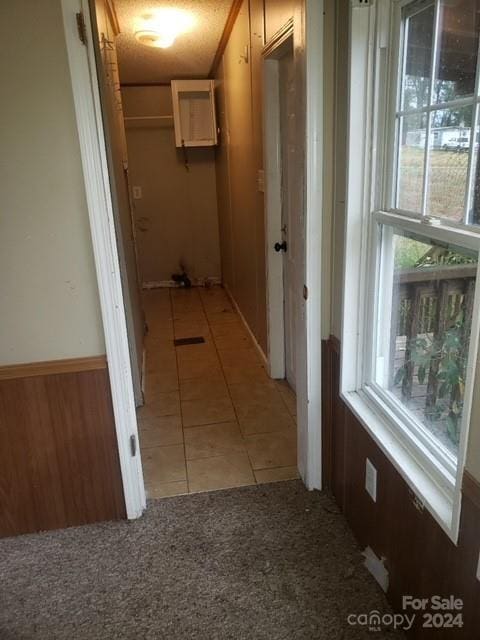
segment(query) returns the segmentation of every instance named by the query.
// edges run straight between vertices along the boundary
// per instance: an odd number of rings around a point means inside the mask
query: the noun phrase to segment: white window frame
[[[389,206],[393,201],[392,176],[396,174],[395,149],[398,79],[398,59],[401,48],[401,10],[410,0],[379,0],[366,6],[350,8],[350,43],[347,198],[346,218],[341,380],[341,394],[346,403],[400,473],[413,491],[450,537],[456,542],[458,535],[461,495],[461,482],[465,462],[480,325],[480,265],[477,274],[468,363],[461,435],[457,460],[422,428],[399,403],[391,401],[391,396],[378,385],[371,384],[373,368],[374,340],[376,340],[380,282],[380,228],[398,227],[424,237],[480,251],[480,236],[478,228],[469,228],[443,218],[440,224],[431,225],[429,217],[392,210]],[[478,105],[475,109],[474,132],[477,125]],[[388,80],[393,78],[395,86],[388,86]],[[469,194],[471,190],[471,175],[470,171]],[[473,146],[476,135],[470,139]]]

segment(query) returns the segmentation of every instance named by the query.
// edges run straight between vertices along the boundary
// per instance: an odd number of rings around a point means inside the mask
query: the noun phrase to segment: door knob
[[[274,250],[277,252],[283,251],[286,252],[287,250],[287,245],[286,241],[281,242],[283,243],[276,242],[274,246]]]

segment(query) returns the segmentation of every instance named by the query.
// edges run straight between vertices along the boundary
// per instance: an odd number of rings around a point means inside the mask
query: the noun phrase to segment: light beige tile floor
[[[285,480],[298,477],[296,465],[296,396],[286,381],[273,381],[268,377],[262,360],[242,322],[222,287],[209,288],[163,289],[144,292],[144,304],[149,331],[146,341],[145,378],[144,382],[145,406],[138,410],[139,431],[147,495],[154,498],[268,482]],[[174,338],[204,337],[204,344],[174,346]]]

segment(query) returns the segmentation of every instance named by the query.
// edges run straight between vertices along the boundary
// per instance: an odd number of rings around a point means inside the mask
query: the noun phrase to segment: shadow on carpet
[[[403,634],[385,631],[372,634],[363,628],[348,626],[347,617],[350,613],[390,612],[383,593],[363,566],[359,548],[335,504],[324,494],[307,491],[299,480],[150,501],[145,517],[133,522],[112,522],[0,540],[0,639],[5,640],[54,639],[83,640],[112,639],[197,640],[229,639],[236,640],[347,640],[359,638],[403,638]]]

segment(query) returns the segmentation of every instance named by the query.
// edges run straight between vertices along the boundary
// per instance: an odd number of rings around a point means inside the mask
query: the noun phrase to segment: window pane
[[[404,75],[402,83],[403,90],[401,110],[405,110],[419,108],[428,104],[428,94],[431,75],[431,63],[434,16],[434,7],[433,3],[405,20],[405,60]]]
[[[475,81],[478,47],[480,2],[476,0],[442,0],[440,3],[439,28],[433,102],[445,102],[469,96],[473,96],[475,88]]]
[[[451,109],[439,110],[432,113],[430,145],[430,160],[428,180],[427,214],[444,217],[461,222],[464,216],[465,196],[467,188],[467,180],[472,118],[472,107],[464,107],[459,109]]]
[[[415,114],[400,118],[399,131],[400,146],[398,164],[397,208],[420,213],[422,208],[422,200],[425,150],[426,142],[426,114]]]
[[[380,331],[377,362],[376,380],[439,441],[454,454],[457,454],[463,406],[466,371],[472,316],[477,256],[465,250],[443,246],[432,240],[408,237],[399,230],[385,228],[384,237],[385,245],[383,271],[392,274],[384,280],[385,298],[381,306],[380,326],[385,330]]]

